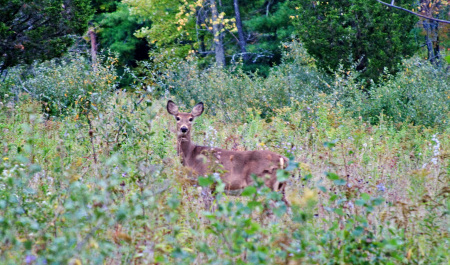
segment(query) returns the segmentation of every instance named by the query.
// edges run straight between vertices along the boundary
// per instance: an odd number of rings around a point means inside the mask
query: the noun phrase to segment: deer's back
[[[226,185],[226,189],[233,190],[245,188],[253,182],[251,177],[254,173],[258,177],[262,177],[269,176],[265,180],[267,186],[272,187],[276,184],[276,171],[287,166],[288,162],[288,158],[270,151],[263,150],[253,151],[233,151],[216,148],[198,146],[194,148],[195,157],[191,157],[191,161],[187,165],[194,169],[200,175],[209,174],[215,172],[222,172],[221,177]]]

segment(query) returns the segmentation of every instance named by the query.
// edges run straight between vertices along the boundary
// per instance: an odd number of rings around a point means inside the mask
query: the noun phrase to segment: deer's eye
[[[193,118],[189,118],[189,122],[192,122],[193,120]]]
[[[180,117],[176,117],[176,120],[179,121],[180,121]]]

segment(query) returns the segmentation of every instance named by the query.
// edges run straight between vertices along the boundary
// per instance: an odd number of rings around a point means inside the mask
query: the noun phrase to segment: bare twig
[[[394,5],[394,1],[391,2],[391,4],[389,4],[379,0],[375,0],[378,2],[384,5],[404,11],[405,11],[412,14],[426,19],[443,23],[450,24],[450,21],[438,19],[436,18],[430,17],[423,15],[420,14],[404,8]]]
[[[93,138],[93,129],[91,120],[89,118],[89,111],[86,115],[87,121],[88,119],[89,129],[89,134],[91,142],[93,153],[94,161],[96,165],[97,163],[97,157],[95,148]]]
[[[77,244],[76,250],[78,251],[82,251],[81,250],[88,241],[95,233],[101,226],[103,223],[103,219],[100,219],[95,227],[92,228],[89,233],[85,236],[83,240]]]
[[[139,106],[149,93],[147,90],[142,97],[135,105],[132,111],[131,110],[131,114],[132,114],[136,111],[138,106]],[[115,142],[118,142],[119,136],[121,131],[125,125],[125,122],[124,122],[121,124],[120,125],[115,138]]]

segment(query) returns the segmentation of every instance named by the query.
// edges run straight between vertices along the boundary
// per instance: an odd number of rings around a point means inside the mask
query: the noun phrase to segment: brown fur
[[[264,184],[273,190],[282,192],[283,196],[283,201],[288,205],[284,193],[285,187],[285,183],[278,183],[276,175],[277,170],[286,167],[289,160],[285,157],[270,151],[263,150],[253,151],[233,151],[210,147],[195,145],[191,140],[191,130],[194,119],[202,114],[204,108],[202,103],[197,104],[193,109],[191,113],[184,113],[178,112],[178,108],[175,103],[169,100],[167,106],[167,111],[177,119],[177,151],[181,158],[183,165],[188,167],[195,171],[198,175],[203,176],[215,172],[223,172],[220,177],[225,184],[225,189],[230,191],[242,189],[254,183],[251,177],[253,173],[260,178],[264,178]]]

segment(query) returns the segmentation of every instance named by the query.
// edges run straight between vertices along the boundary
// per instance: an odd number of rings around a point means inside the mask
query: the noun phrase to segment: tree
[[[134,37],[135,31],[145,26],[147,27],[151,26],[150,21],[141,21],[136,17],[129,14],[128,6],[119,2],[113,8],[110,6],[104,6],[109,8],[95,16],[95,20],[97,24],[97,31],[100,49],[108,49],[119,54],[119,61],[121,65],[128,65],[135,66],[137,61],[147,59],[150,47],[146,39]]]
[[[64,53],[73,42],[73,36],[83,34],[86,30],[90,19],[93,13],[89,0],[0,0],[0,71],[20,63],[30,63],[34,60],[45,60],[63,55]]]
[[[179,9],[184,7],[184,4],[177,0],[123,0],[122,3],[126,4],[131,15],[136,17],[147,24],[140,27],[135,33],[136,38],[144,38],[152,45],[156,47],[155,51],[151,51],[150,54],[154,59],[163,56],[164,60],[168,60],[172,57],[179,58],[184,58],[188,55],[190,51],[195,49],[194,44],[196,43],[195,24],[194,20],[187,18],[186,16],[182,17],[178,15],[185,12]]]
[[[442,0],[420,0],[418,7],[418,13],[395,5],[395,1],[393,1],[389,4],[379,0],[376,1],[381,4],[407,12],[416,16],[420,17],[422,26],[425,31],[425,44],[427,48],[428,52],[428,58],[432,64],[439,64],[441,55],[440,54],[440,48],[441,40],[440,36],[443,35],[448,38],[448,34],[450,26],[450,21],[448,20],[438,19],[441,17],[446,15],[450,15],[449,9],[450,5],[448,1]],[[443,23],[446,25],[442,26],[438,23]]]
[[[122,0],[130,9],[131,14],[136,15],[143,20],[148,20],[152,23],[150,27],[143,27],[136,32],[136,36],[147,39],[150,43],[157,46],[153,54],[155,58],[164,55],[166,60],[171,56],[184,58],[188,56],[196,55],[202,63],[210,64],[213,60],[219,65],[224,65],[228,62],[235,62],[242,56],[246,69],[253,70],[261,66],[265,68],[280,62],[281,56],[280,43],[289,39],[294,30],[289,17],[294,12],[289,5],[289,0],[262,0],[248,1],[228,0],[142,0]]]
[[[349,69],[356,64],[356,70],[361,71],[361,78],[377,81],[386,67],[390,73],[395,73],[402,58],[412,55],[417,47],[413,40],[411,32],[417,22],[417,18],[401,11],[389,9],[389,7],[377,4],[376,0],[353,0],[341,1],[337,0],[321,1],[297,0],[298,17],[294,17],[299,35],[304,43],[307,50],[316,60],[318,66],[330,74],[342,65],[345,69]],[[401,0],[398,5],[404,5],[409,1]]]
[[[212,15],[211,17],[211,21],[213,34],[213,38],[215,53],[216,62],[218,66],[224,66],[225,64],[225,55],[223,43],[223,24],[217,8],[216,1],[214,0],[209,0]]]
[[[238,41],[240,49],[240,51],[245,62],[246,61],[248,60],[248,56],[246,48],[246,39],[245,39],[243,27],[241,18],[239,4],[238,0],[233,0],[233,5],[235,12],[236,22],[236,26],[238,33]]]
[[[249,59],[244,68],[252,71],[256,69],[263,75],[267,75],[270,67],[281,62],[282,54],[281,43],[290,40],[295,32],[295,29],[290,18],[296,12],[290,0],[257,0],[253,1],[246,1],[241,3],[242,18],[247,34],[246,38],[247,44],[247,52]]]

